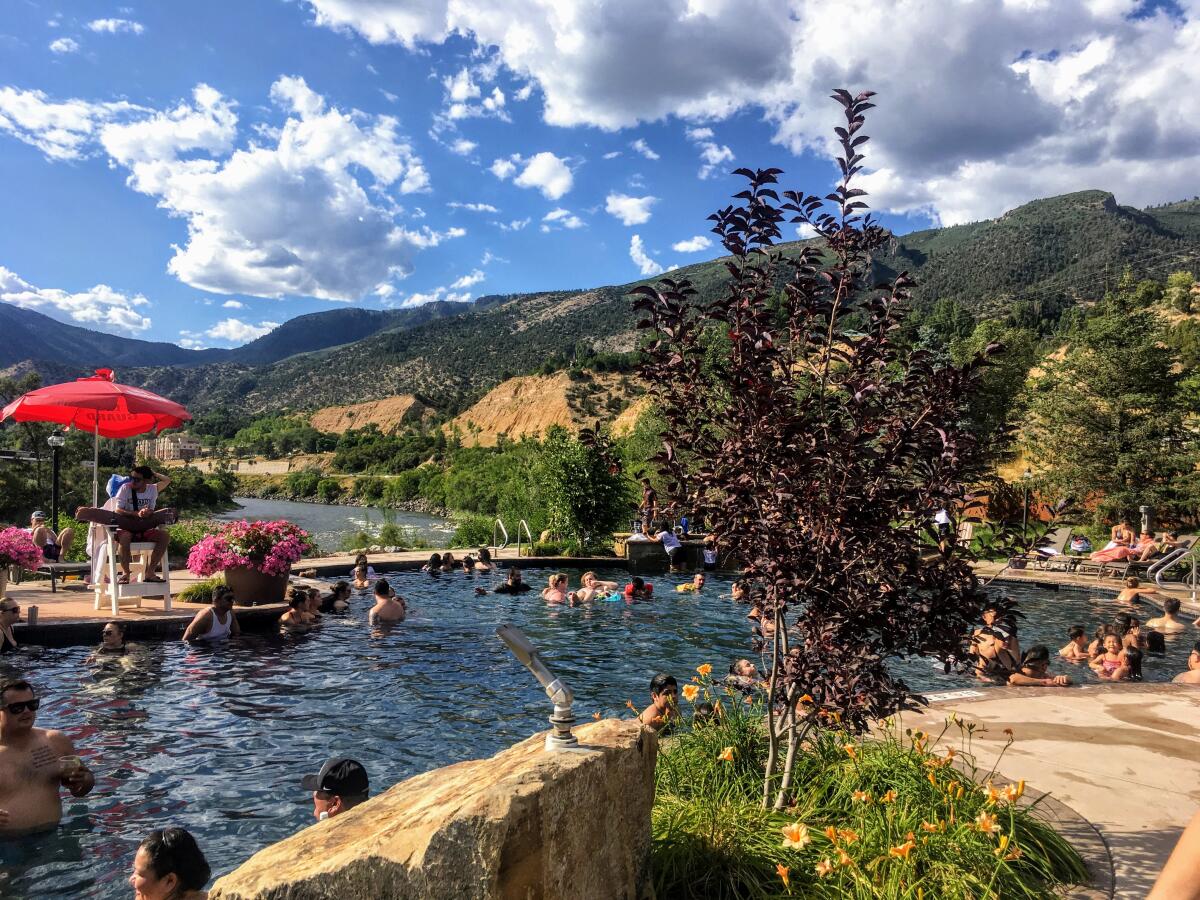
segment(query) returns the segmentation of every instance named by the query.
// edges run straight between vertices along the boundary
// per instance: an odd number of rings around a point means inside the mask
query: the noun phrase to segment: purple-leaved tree
[[[796,750],[810,728],[833,725],[856,731],[918,701],[888,667],[888,658],[912,655],[963,659],[985,599],[965,553],[937,550],[932,521],[938,508],[962,509],[978,462],[977,446],[963,424],[967,402],[993,345],[967,366],[941,365],[927,351],[907,349],[896,341],[913,281],[904,273],[885,285],[869,283],[870,254],[890,237],[866,210],[865,191],[852,186],[862,167],[862,129],[872,93],[832,95],[844,109],[845,125],[835,129],[841,144],[841,183],[825,198],[775,189],[780,169],[736,170],[749,184],[710,219],[729,254],[727,288],[715,301],[701,305],[687,279],[665,279],[633,291],[650,335],[643,372],[666,424],[657,462],[674,502],[709,524],[723,553],[741,562],[770,656],[769,752],[763,804],[787,802]],[[774,249],[784,223],[808,223],[823,240],[788,257]]]

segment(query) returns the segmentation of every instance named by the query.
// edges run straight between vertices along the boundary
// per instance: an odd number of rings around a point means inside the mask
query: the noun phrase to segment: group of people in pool
[[[1100,624],[1091,635],[1083,625],[1073,625],[1068,630],[1068,641],[1058,652],[1058,658],[1073,663],[1086,663],[1098,679],[1105,681],[1137,681],[1142,679],[1142,666],[1146,653],[1165,653],[1167,638],[1185,631],[1190,626],[1179,618],[1180,600],[1170,597],[1162,599],[1163,615],[1142,623],[1137,616],[1122,612],[1115,616],[1113,622]],[[1050,673],[1051,651],[1043,644],[1036,644],[1021,652],[1015,618],[1002,616],[996,607],[989,607],[983,611],[983,624],[972,634],[972,650],[977,678],[1016,686],[1070,686],[1073,682],[1068,675]],[[1174,677],[1177,683],[1200,684],[1200,644],[1198,640],[1188,659],[1187,670]],[[1156,593],[1153,589],[1140,587],[1136,578],[1129,578],[1117,601],[1140,602],[1140,597]]]
[[[62,817],[62,788],[78,799],[88,795],[96,785],[95,775],[76,753],[72,740],[61,731],[36,727],[36,716],[42,702],[31,683],[19,677],[0,682],[0,839],[56,828]],[[169,827],[151,832],[136,849],[129,881],[138,900],[203,900],[212,869],[193,836],[183,828]],[[311,793],[314,819],[321,821],[336,816],[369,799],[369,781],[365,767],[353,759],[341,757],[328,760],[317,773],[304,776],[299,787]],[[124,641],[122,629],[110,622],[104,629],[102,645],[96,653],[125,654],[135,649]]]

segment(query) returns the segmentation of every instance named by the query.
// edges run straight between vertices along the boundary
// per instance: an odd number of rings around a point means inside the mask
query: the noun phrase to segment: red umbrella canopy
[[[116,383],[111,369],[98,369],[93,376],[66,383],[40,388],[22,395],[0,410],[0,421],[11,418],[15,421],[52,422],[109,438],[125,438],[179,426],[192,418],[183,406],[146,390]]]

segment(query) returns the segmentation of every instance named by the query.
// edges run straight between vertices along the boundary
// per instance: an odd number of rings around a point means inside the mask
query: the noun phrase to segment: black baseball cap
[[[338,796],[349,797],[367,794],[369,789],[368,775],[364,767],[355,760],[347,758],[334,758],[327,761],[321,768],[319,773],[306,775],[302,780],[301,784],[304,789],[310,791],[320,791]]]

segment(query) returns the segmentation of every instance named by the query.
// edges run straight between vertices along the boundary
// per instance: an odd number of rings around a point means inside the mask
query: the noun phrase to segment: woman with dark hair
[[[442,572],[443,560],[441,553],[432,553],[426,565],[422,567],[421,571],[429,574],[433,576],[438,576]]]
[[[492,561],[489,548],[485,546],[479,548],[476,561],[474,567],[476,571],[481,572],[489,573],[493,571],[495,567]]]
[[[283,614],[279,620],[279,625],[282,632],[290,634],[302,634],[312,630],[312,623],[308,617],[307,609],[309,601],[309,596],[306,588],[300,587],[293,587],[290,592],[289,599],[289,610]]]
[[[341,580],[333,585],[331,592],[323,597],[320,604],[320,613],[345,613],[349,608],[350,604],[351,588],[348,582]]]
[[[130,883],[135,892],[135,900],[204,900],[208,894],[202,890],[212,874],[210,867],[192,835],[184,829],[172,827],[152,832],[141,844],[135,856]]]
[[[1051,676],[1048,672],[1050,656],[1048,647],[1039,644],[1029,647],[1023,655],[1018,670],[1008,675],[1007,684],[1014,686],[1068,686],[1072,683],[1069,677],[1064,675]]]

